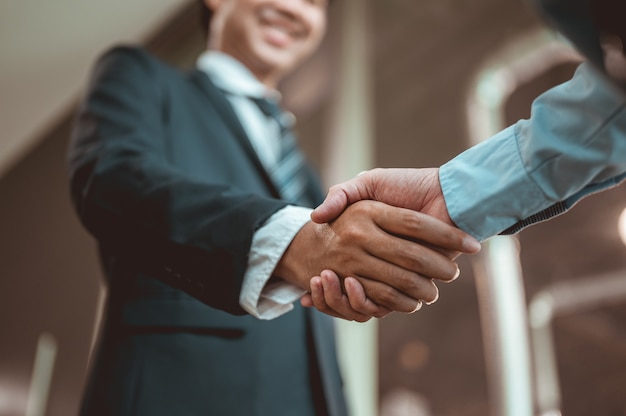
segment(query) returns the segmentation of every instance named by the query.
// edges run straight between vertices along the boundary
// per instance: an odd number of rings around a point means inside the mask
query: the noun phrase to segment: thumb
[[[322,204],[315,208],[311,215],[312,221],[320,224],[329,222],[338,217],[348,205],[348,197],[341,187],[341,183],[340,185],[336,185],[330,188],[329,192]]]
[[[345,182],[332,186],[329,191],[323,203],[314,210],[311,215],[312,221],[320,224],[330,222],[336,218],[351,204],[366,199],[372,199],[373,195],[370,191],[370,184],[372,175],[372,171],[363,171],[354,178]]]

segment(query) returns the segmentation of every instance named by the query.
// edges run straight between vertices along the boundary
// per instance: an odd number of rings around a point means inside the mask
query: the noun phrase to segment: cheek
[[[326,33],[326,15],[317,13],[317,15],[308,19],[309,34],[309,38],[308,42],[316,46],[317,46],[321,43],[322,39]]]
[[[309,27],[318,32],[322,32],[326,29],[327,17],[326,12],[321,10],[314,10],[316,11],[308,14]]]
[[[312,28],[311,33],[311,38],[313,39],[313,43],[317,46],[321,43],[321,41],[325,34],[326,30],[326,21],[325,16],[320,16],[315,20],[313,21],[310,27]]]
[[[312,35],[308,41],[308,45],[307,50],[308,48],[308,53],[311,53],[315,51],[320,45],[324,36],[324,31],[320,31],[313,34]]]

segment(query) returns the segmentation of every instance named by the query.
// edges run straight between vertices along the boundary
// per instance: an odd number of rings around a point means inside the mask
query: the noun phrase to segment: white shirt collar
[[[237,60],[229,55],[218,51],[207,50],[198,57],[196,65],[198,69],[204,72],[208,75],[218,88],[231,94],[252,97],[256,98],[269,97],[279,101],[282,95],[276,90],[269,89],[258,80],[247,67]]]

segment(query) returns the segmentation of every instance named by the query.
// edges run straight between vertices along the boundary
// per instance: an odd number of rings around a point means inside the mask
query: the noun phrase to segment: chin
[[[284,56],[287,54],[272,52],[274,53],[263,53],[257,54],[257,59],[260,64],[272,72],[279,73],[287,73],[293,69],[297,64],[300,60],[296,60],[291,56]]]

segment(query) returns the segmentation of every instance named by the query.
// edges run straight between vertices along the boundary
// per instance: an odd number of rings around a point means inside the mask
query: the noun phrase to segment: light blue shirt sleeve
[[[564,212],[586,195],[606,189],[619,183],[626,177],[626,113],[624,97],[587,63],[580,65],[572,79],[544,93],[534,101],[530,119],[520,121],[478,145],[467,150],[440,168],[440,181],[451,219],[462,229],[481,241],[507,230],[518,231],[526,226]]]

